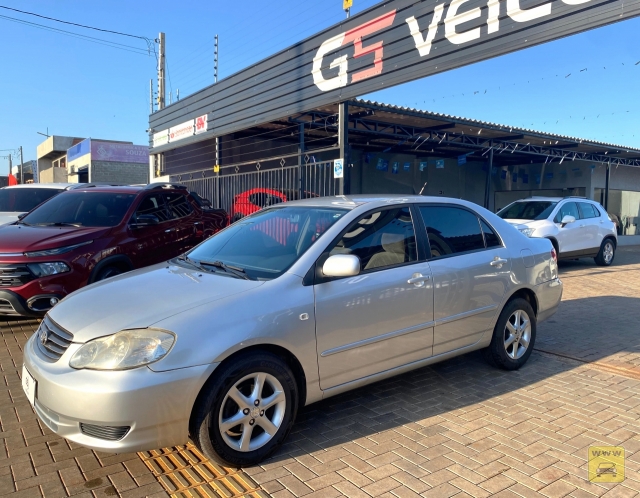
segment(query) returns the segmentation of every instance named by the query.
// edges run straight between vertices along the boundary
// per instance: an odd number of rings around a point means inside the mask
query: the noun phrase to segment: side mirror
[[[157,216],[150,214],[143,214],[145,215],[140,215],[136,217],[136,222],[131,224],[133,228],[157,225],[159,224],[159,220]]]
[[[565,215],[562,219],[561,223],[563,227],[567,225],[568,224],[573,223],[576,221],[574,216],[569,215]]]
[[[22,213],[18,214],[17,218],[20,220],[21,220],[29,213]]]
[[[324,275],[328,277],[346,277],[355,276],[360,273],[360,259],[354,255],[337,254],[329,257],[325,262],[322,270]]]

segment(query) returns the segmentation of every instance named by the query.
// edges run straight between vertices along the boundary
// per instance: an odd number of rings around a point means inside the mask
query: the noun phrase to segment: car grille
[[[55,362],[63,355],[73,340],[73,335],[57,326],[51,319],[45,317],[37,331],[35,339],[39,349],[47,358]]]
[[[0,264],[0,288],[7,287],[18,287],[24,285],[35,278],[25,265],[7,264]]]
[[[12,305],[8,300],[4,299],[0,299],[0,312],[7,313],[14,313],[15,311]]]
[[[125,437],[125,435],[129,432],[130,428],[129,426],[102,426],[80,423],[81,432],[86,435],[97,438],[112,441],[117,441]]]

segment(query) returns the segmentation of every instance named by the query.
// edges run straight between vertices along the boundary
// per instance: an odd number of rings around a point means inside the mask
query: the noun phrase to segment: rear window
[[[540,220],[547,219],[557,204],[557,202],[549,201],[517,201],[498,212],[497,215],[504,219]]]
[[[0,190],[0,212],[19,212],[21,213],[30,211],[35,207],[54,196],[64,191],[63,189],[47,188],[5,188]]]

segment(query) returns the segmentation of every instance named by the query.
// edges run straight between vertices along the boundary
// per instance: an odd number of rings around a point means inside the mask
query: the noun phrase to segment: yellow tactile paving
[[[150,469],[167,492],[173,497],[192,497],[233,498],[237,497],[256,498],[269,498],[250,477],[240,470],[221,466],[206,459],[193,444],[189,443],[187,445],[137,453],[145,464]]]

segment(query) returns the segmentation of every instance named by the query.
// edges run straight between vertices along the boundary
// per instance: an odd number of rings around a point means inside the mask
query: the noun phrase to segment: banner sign
[[[148,163],[149,147],[145,146],[122,143],[104,142],[91,140],[91,161],[98,161],[119,162],[134,163]]]
[[[195,119],[195,134],[197,135],[205,132],[208,131],[208,117],[205,113],[205,115],[200,116]]]
[[[194,120],[192,120],[185,122],[173,127],[169,128],[169,141],[172,142],[194,135],[195,128],[194,125]]]
[[[153,147],[156,147],[170,143],[169,142],[169,130],[164,130],[153,134]]]
[[[153,129],[180,128],[185,121],[208,115],[208,130],[189,142],[232,132],[363,95],[382,89],[439,73],[640,15],[640,0],[573,0],[386,0],[334,26],[151,115],[149,124]],[[191,136],[195,133],[186,129],[183,137]]]

